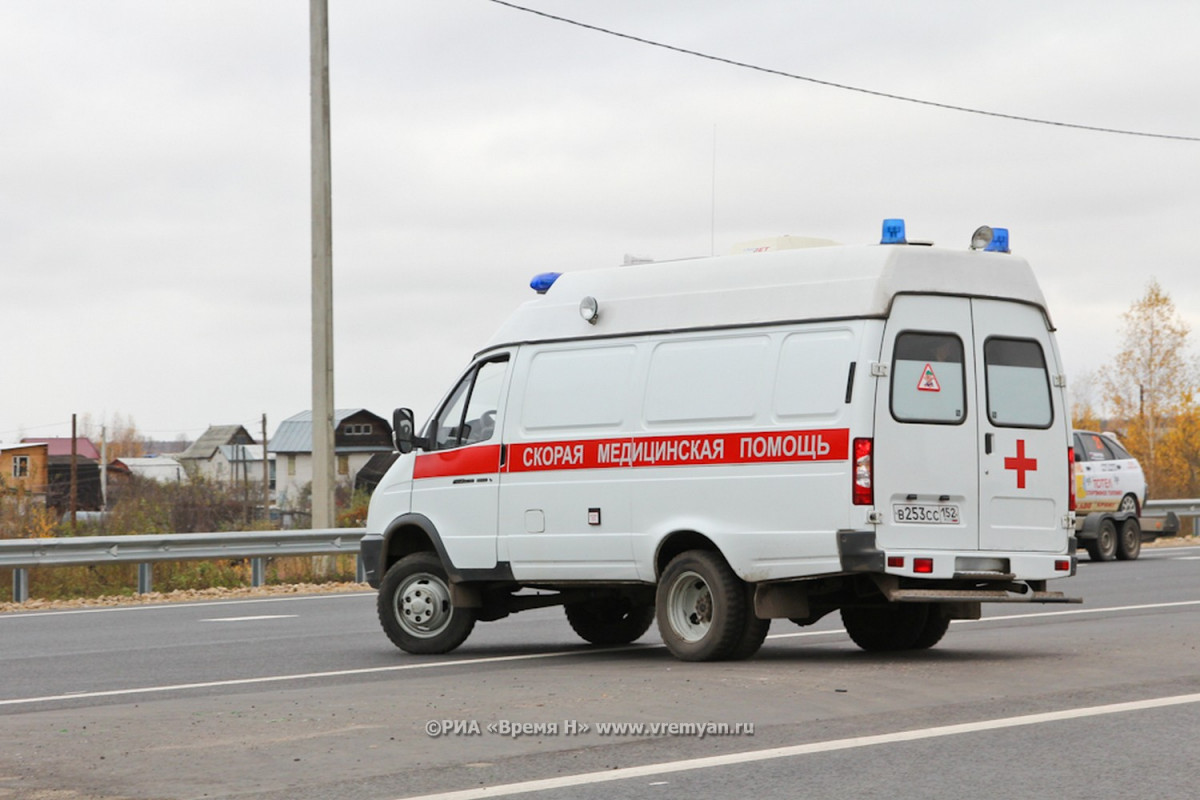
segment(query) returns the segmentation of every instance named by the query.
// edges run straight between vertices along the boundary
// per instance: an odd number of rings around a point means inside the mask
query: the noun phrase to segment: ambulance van
[[[981,227],[968,250],[907,243],[902,220],[887,220],[880,245],[837,246],[822,240],[790,239],[791,248],[538,276],[531,285],[539,294],[516,311],[472,361],[418,434],[410,409],[394,413],[397,459],[372,496],[361,552],[383,629],[395,645],[410,653],[445,653],[463,643],[475,625],[527,609],[561,605],[575,633],[600,646],[633,642],[654,623],[674,656],[693,661],[748,658],[760,648],[773,618],[809,626],[836,609],[852,641],[866,650],[907,650],[934,646],[954,619],[978,619],[983,602],[1072,602],[1046,584],[1075,572],[1072,456],[1064,377],[1045,300],[1026,261],[1009,253],[1006,230]]]

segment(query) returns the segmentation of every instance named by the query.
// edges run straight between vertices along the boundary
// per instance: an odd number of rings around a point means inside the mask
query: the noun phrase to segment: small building
[[[100,511],[102,505],[99,462],[100,456],[94,444],[86,437],[76,437],[74,444],[74,455],[72,455],[72,439],[68,437],[22,439],[22,444],[36,445],[41,443],[46,449],[45,503],[61,514],[71,508],[71,484],[72,462],[74,462],[75,482],[75,510]]]
[[[335,479],[338,484],[350,488],[354,487],[356,476],[374,455],[391,453],[393,449],[391,426],[385,419],[364,409],[341,409],[334,412],[335,430],[334,437]],[[312,411],[304,411],[281,422],[268,444],[268,451],[276,456],[276,502],[282,509],[297,509],[302,505],[301,499],[313,479],[312,446]]]
[[[174,458],[157,456],[153,457],[127,457],[113,460],[108,466],[109,475],[137,476],[162,483],[181,483],[186,482],[187,478],[186,472],[182,464]]]
[[[0,486],[3,486],[5,494],[23,503],[29,500],[45,503],[49,481],[48,466],[48,445],[44,443],[24,443],[0,448]]]
[[[182,464],[189,475],[227,484],[238,484],[247,483],[261,485],[263,478],[263,449],[241,425],[215,425],[208,428],[205,433],[175,458]]]

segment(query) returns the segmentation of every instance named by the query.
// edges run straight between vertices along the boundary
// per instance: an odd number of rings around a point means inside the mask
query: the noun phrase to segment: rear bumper
[[[1076,571],[1076,540],[1070,536],[1062,553],[1051,553],[1015,551],[977,551],[878,549],[873,531],[843,531],[838,533],[838,548],[843,570],[848,573],[865,573],[887,578],[879,582],[889,600],[900,602],[1080,602],[1061,593],[1044,591],[1044,581],[1073,576]],[[930,588],[919,587],[926,582]]]

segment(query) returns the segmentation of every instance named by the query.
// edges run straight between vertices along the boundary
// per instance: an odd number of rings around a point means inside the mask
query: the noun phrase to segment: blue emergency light
[[[534,276],[530,282],[530,287],[534,289],[538,294],[545,294],[558,278],[562,274],[558,272],[545,272]]]
[[[992,238],[985,248],[985,252],[994,252],[1009,253],[1009,232],[1007,228],[992,228]]]
[[[883,222],[881,244],[906,244],[905,223],[903,219],[885,219]]]

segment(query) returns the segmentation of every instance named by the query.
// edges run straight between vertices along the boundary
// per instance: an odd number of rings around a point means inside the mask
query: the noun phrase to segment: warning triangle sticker
[[[940,392],[941,388],[939,383],[933,370],[931,364],[927,363],[923,370],[917,387],[919,391]]]

